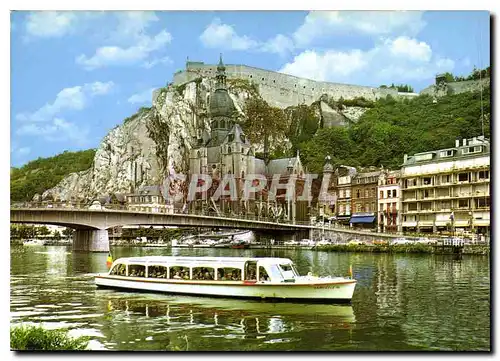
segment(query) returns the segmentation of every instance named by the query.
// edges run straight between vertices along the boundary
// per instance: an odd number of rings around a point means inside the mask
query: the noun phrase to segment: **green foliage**
[[[321,173],[324,165],[325,157],[329,154],[332,158],[332,165],[337,166],[342,164],[354,166],[358,165],[358,161],[353,155],[352,151],[356,146],[350,137],[348,129],[343,127],[333,127],[320,129],[314,137],[300,144],[302,162],[307,165],[309,171],[313,173]]]
[[[259,97],[251,97],[245,101],[245,108],[247,117],[242,126],[243,129],[248,136],[250,142],[253,143],[262,142],[266,135],[275,138],[283,135],[286,130],[286,117],[283,110],[269,105],[266,101]]]
[[[477,69],[474,65],[473,71],[467,76],[466,77],[462,76],[454,76],[451,72],[447,72],[441,75],[445,78],[445,82],[456,82],[474,80],[478,80],[484,78],[490,78],[491,76],[491,70],[490,66],[489,66],[484,69]]]
[[[414,92],[414,91],[413,87],[407,84],[402,84],[396,85],[393,83],[392,82],[391,86],[383,85],[380,86],[380,88],[391,88],[395,89],[399,92],[406,92],[410,93]]]
[[[68,336],[67,331],[63,330],[47,330],[40,326],[16,326],[10,328],[10,346],[11,350],[28,350],[55,351],[64,350],[68,351],[77,350],[86,350],[89,341],[87,337],[72,338]]]
[[[183,84],[174,86],[174,89],[176,93],[180,96],[184,93],[185,89],[186,89],[187,83],[185,83]]]
[[[10,181],[11,201],[26,201],[31,200],[36,193],[41,194],[46,190],[55,186],[66,176],[73,172],[77,172],[89,169],[92,165],[95,153],[95,148],[83,151],[71,152],[66,151],[56,156],[47,158],[39,158],[19,168],[11,168]]]
[[[384,253],[434,253],[434,247],[432,246],[419,243],[413,244],[384,245],[364,245],[346,244],[330,245],[320,246],[316,248],[319,250],[337,252],[361,252]]]
[[[456,138],[470,138],[481,134],[481,101],[479,92],[466,92],[442,97],[435,103],[431,96],[423,95],[403,101],[397,101],[389,96],[374,103],[374,107],[366,111],[357,122],[345,130],[333,128],[319,130],[315,136],[300,145],[301,153],[304,157],[304,163],[310,171],[319,172],[324,162],[325,156],[331,155],[334,163],[355,166],[383,166],[387,168],[397,169],[401,166],[404,154],[413,154],[425,151],[453,147]],[[490,138],[490,88],[483,91],[483,106],[485,117],[485,137]]]
[[[363,97],[358,97],[351,99],[345,99],[341,97],[337,100],[330,98],[322,98],[331,108],[339,111],[343,110],[347,106],[353,107],[354,106],[367,108],[371,108],[375,106],[375,102],[368,100]]]
[[[235,78],[233,79],[229,79],[228,78],[227,83],[229,90],[234,91],[245,91],[249,93],[251,95],[255,97],[260,97],[259,95],[259,91],[257,85],[254,83],[249,81],[248,79]]]
[[[286,110],[288,116],[290,120],[290,124],[287,136],[292,145],[291,153],[295,154],[301,143],[312,138],[317,131],[319,126],[319,119],[315,112],[313,106],[308,106],[303,104],[295,107],[291,107]]]

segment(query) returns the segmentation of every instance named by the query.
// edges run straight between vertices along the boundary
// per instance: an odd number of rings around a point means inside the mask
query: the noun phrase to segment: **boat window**
[[[120,275],[125,276],[126,274],[126,266],[123,264],[118,264],[114,266],[110,272],[110,275]]]
[[[293,279],[295,275],[291,264],[280,264],[279,267],[281,269],[283,277],[286,279]]]
[[[163,266],[148,266],[148,277],[157,278],[167,278],[167,267]]]
[[[214,280],[214,268],[202,267],[194,267],[193,270],[192,279],[195,280]]]
[[[145,277],[145,266],[143,265],[129,265],[128,270],[128,276],[135,277]]]
[[[281,281],[283,278],[282,274],[280,270],[277,265],[273,264],[269,266],[269,268],[271,279],[274,281]]]
[[[188,267],[177,266],[174,266],[170,267],[170,278],[177,279],[182,279],[189,280],[190,278],[190,271]]]
[[[226,268],[219,268],[218,271],[218,280],[236,281],[240,281],[242,279],[241,276],[241,269],[228,267]]]
[[[259,269],[259,281],[269,281],[269,277],[267,273],[267,272],[263,266],[260,266]]]
[[[245,265],[245,280],[256,280],[257,278],[256,274],[257,268],[257,262],[255,261],[247,261]]]

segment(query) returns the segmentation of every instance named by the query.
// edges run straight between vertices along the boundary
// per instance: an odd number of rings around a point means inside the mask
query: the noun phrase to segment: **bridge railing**
[[[22,208],[34,208],[39,209],[41,208],[59,210],[93,210],[97,211],[116,210],[135,212],[145,212],[153,214],[165,214],[172,213],[171,209],[158,207],[155,211],[151,211],[149,207],[144,207],[147,211],[134,209],[134,207],[128,207],[127,205],[115,204],[107,204],[103,206],[87,204],[88,203],[54,202],[15,202],[17,203],[11,203],[11,209]],[[212,212],[193,213],[187,212],[183,212],[176,208],[173,213],[178,214],[184,214],[188,215],[219,218],[266,222],[281,224],[298,225],[311,226],[311,222],[292,220],[271,218],[250,214],[220,213]]]

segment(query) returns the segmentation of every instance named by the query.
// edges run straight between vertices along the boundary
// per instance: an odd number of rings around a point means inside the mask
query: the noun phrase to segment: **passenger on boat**
[[[173,278],[176,279],[181,279],[181,277],[178,271],[176,272],[175,273],[175,274]]]

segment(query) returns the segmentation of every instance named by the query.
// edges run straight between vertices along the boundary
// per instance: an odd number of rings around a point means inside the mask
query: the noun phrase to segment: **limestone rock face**
[[[78,200],[88,201],[118,194],[124,194],[133,192],[142,185],[161,185],[165,177],[173,172],[187,173],[189,162],[189,152],[196,143],[197,139],[204,130],[210,133],[210,120],[208,110],[209,97],[215,86],[214,79],[201,77],[181,86],[169,86],[154,92],[152,108],[144,108],[108,133],[104,138],[98,148],[91,168],[82,172],[70,174],[57,185],[42,194],[42,199],[54,199],[63,201]],[[240,121],[244,119],[244,105],[246,100],[256,94],[252,90],[228,84],[228,91],[233,102]],[[354,119],[362,112],[345,110],[340,113],[318,105],[314,110],[318,118],[335,116],[339,119]],[[270,144],[285,150],[291,144],[284,134],[280,139],[271,139]],[[263,151],[263,144],[255,144],[256,151]],[[346,122],[332,121],[331,126],[342,125]]]

